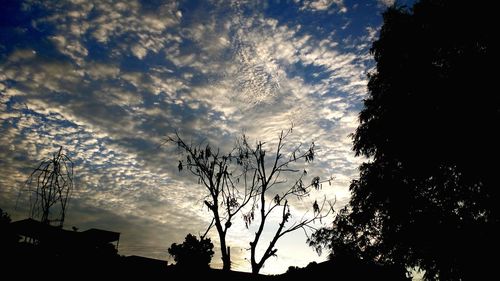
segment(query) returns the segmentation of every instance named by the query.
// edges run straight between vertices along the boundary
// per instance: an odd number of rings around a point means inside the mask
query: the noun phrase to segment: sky
[[[65,227],[75,226],[82,230],[94,227],[121,232],[119,254],[139,255],[172,261],[166,250],[174,242],[181,243],[187,233],[202,234],[212,220],[201,202],[205,191],[189,173],[177,171],[179,154],[174,147],[162,144],[166,137],[177,130],[185,140],[204,141],[223,150],[229,149],[243,132],[253,140],[267,141],[266,148],[271,151],[280,131],[295,126],[288,147],[314,142],[320,149],[314,162],[306,167],[310,174],[334,178],[332,185],[293,205],[292,218],[298,219],[308,210],[316,197],[336,198],[336,210],[349,201],[348,183],[359,175],[357,168],[364,159],[354,156],[349,135],[354,132],[366,93],[367,75],[375,67],[369,49],[382,23],[381,12],[394,1],[387,0],[359,1],[336,0],[204,1],[140,1],[72,0],[65,1],[5,0],[0,3],[0,206],[16,220],[27,217],[29,206],[25,182],[33,169],[62,146],[75,165],[75,188],[68,205]],[[309,262],[325,260],[306,244],[306,235],[301,230],[279,241],[277,256],[268,260],[261,273],[282,273],[290,266],[306,266]],[[248,244],[255,229],[246,229],[240,217],[228,234],[234,270],[250,271]],[[264,233],[267,240],[276,222],[274,218]],[[212,262],[213,268],[222,266],[217,253]],[[211,240],[218,246],[216,231],[210,231]]]

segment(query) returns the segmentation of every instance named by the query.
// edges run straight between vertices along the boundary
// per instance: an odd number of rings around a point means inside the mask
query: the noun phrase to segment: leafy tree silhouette
[[[10,224],[11,220],[10,216],[7,212],[3,211],[4,210],[0,208],[0,225],[3,227],[9,224]]]
[[[11,218],[9,214],[1,209],[0,207],[0,249],[1,247],[4,251],[6,250],[10,250],[14,247],[15,247],[18,242],[20,238],[12,229],[11,226]]]
[[[213,219],[203,237],[207,234],[211,227],[215,226],[219,235],[224,270],[229,270],[231,263],[229,250],[226,246],[226,236],[234,218],[246,205],[250,211],[243,213],[243,219],[247,227],[256,219],[258,223],[258,228],[250,245],[252,272],[257,274],[269,258],[276,255],[277,250],[275,246],[278,240],[286,234],[301,229],[314,229],[310,224],[327,216],[329,211],[323,212],[326,201],[312,203],[313,213],[310,217],[303,216],[300,220],[291,220],[290,197],[304,198],[310,195],[311,190],[321,188],[323,182],[331,182],[332,178],[321,181],[319,177],[313,177],[309,184],[304,182],[308,171],[292,167],[298,161],[312,162],[314,158],[315,148],[314,143],[306,147],[300,145],[290,148],[286,147],[286,139],[293,131],[293,127],[281,133],[278,138],[278,144],[275,151],[266,155],[266,150],[263,142],[256,142],[256,146],[250,145],[245,135],[239,138],[234,148],[228,153],[224,154],[218,149],[214,149],[208,144],[200,144],[196,145],[188,144],[177,134],[166,140],[177,145],[185,159],[179,161],[178,167],[179,171],[187,169],[198,178],[198,183],[205,187],[208,192],[204,202],[213,215]],[[269,217],[274,211],[281,211],[281,218],[271,240],[262,253],[257,249]],[[282,193],[278,186],[285,187],[287,180],[284,175],[299,175]]]
[[[384,20],[379,39],[374,42],[371,50],[377,63],[376,71],[369,75],[368,94],[359,117],[360,123],[353,137],[355,154],[369,157],[370,161],[360,165],[360,178],[351,183],[352,198],[350,204],[334,222],[333,231],[322,230],[313,237],[311,245],[321,247],[327,245],[333,253],[349,247],[352,253],[385,263],[424,269],[426,280],[463,280],[491,278],[495,266],[493,262],[498,253],[498,165],[494,164],[498,158],[500,108],[499,95],[494,92],[497,87],[495,76],[497,50],[493,46],[495,10],[490,4],[482,1],[473,5],[464,1],[424,0],[415,4],[411,10],[399,7],[391,7],[384,14]]]
[[[176,144],[184,159],[179,161],[178,167],[179,171],[186,169],[198,178],[198,183],[204,187],[207,194],[203,201],[212,214],[213,218],[205,233],[202,237],[206,235],[214,225],[218,233],[223,264],[223,270],[229,271],[231,267],[230,249],[227,245],[226,238],[229,229],[235,216],[250,202],[255,193],[254,186],[248,185],[246,180],[239,180],[249,176],[247,170],[234,154],[234,149],[228,153],[224,154],[219,149],[215,150],[208,144],[203,143],[199,144],[186,143],[176,132],[175,136],[169,137],[165,141]]]
[[[210,239],[211,238],[200,237],[199,241],[197,237],[191,234],[189,234],[185,237],[185,241],[181,244],[173,243],[169,249],[168,248],[168,253],[173,257],[175,261],[177,266],[184,269],[189,268],[191,269],[196,268],[208,268],[211,260],[214,254],[213,247],[214,247]]]

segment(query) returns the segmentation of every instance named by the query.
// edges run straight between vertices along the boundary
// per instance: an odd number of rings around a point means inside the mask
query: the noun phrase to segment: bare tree
[[[27,180],[26,184],[30,193],[30,202],[31,208],[30,213],[30,217],[35,218],[39,218],[42,223],[51,224],[55,223],[62,227],[64,222],[67,205],[70,196],[73,189],[73,163],[69,157],[62,152],[62,146],[59,151],[50,158],[43,160],[38,167],[34,169]],[[58,212],[50,211],[59,204]]]
[[[308,218],[305,213],[301,219],[294,222],[290,225],[286,226],[291,217],[289,197],[295,197],[299,199],[309,196],[312,189],[320,189],[323,182],[331,182],[332,178],[321,182],[319,177],[313,177],[310,184],[304,184],[303,180],[307,173],[307,170],[297,169],[290,166],[300,160],[307,162],[313,161],[316,147],[313,143],[304,150],[300,144],[285,155],[286,138],[292,133],[293,127],[285,131],[281,131],[275,153],[271,156],[266,156],[265,143],[257,142],[255,147],[249,145],[247,138],[243,136],[238,146],[239,155],[246,156],[248,173],[252,172],[256,173],[251,184],[255,190],[253,204],[251,210],[243,216],[247,228],[256,218],[255,212],[258,212],[259,223],[258,228],[253,239],[250,244],[252,273],[258,274],[264,264],[271,256],[275,256],[277,251],[275,247],[278,240],[288,233],[301,229],[307,233],[307,229],[314,229],[311,224],[316,220],[320,220],[329,214],[334,203],[331,203],[328,212],[323,212],[326,201],[325,198],[320,205],[316,200],[313,204],[313,214]],[[278,227],[260,259],[257,256],[256,251],[269,215],[281,209],[281,220]],[[276,190],[279,186],[283,187],[287,185],[285,175],[301,173],[297,179],[287,188],[280,192]]]
[[[226,154],[221,153],[219,149],[213,151],[209,144],[204,143],[196,144],[191,143],[187,144],[177,133],[172,137],[168,137],[166,141],[176,144],[182,154],[184,159],[180,160],[178,166],[179,172],[185,168],[198,178],[198,183],[205,187],[207,193],[204,199],[204,203],[213,216],[213,219],[203,237],[205,237],[211,227],[215,226],[219,236],[221,252],[223,264],[223,270],[230,270],[231,266],[230,248],[227,245],[226,236],[229,229],[236,214],[242,210],[250,201],[254,194],[254,187],[251,185],[258,172],[253,171],[253,175],[248,175],[249,170],[246,165],[246,162],[240,160],[240,155],[234,155],[235,149]]]

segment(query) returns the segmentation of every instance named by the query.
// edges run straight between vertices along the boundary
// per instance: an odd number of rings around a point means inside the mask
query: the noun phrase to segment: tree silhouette
[[[371,50],[377,63],[376,71],[369,75],[368,94],[359,117],[360,123],[353,137],[355,154],[369,157],[370,161],[360,165],[360,178],[351,182],[352,199],[344,214],[335,221],[332,235],[325,230],[316,234],[313,246],[325,241],[334,252],[343,246],[349,245],[353,251],[380,262],[408,267],[418,267],[425,270],[425,279],[455,280],[491,278],[495,266],[493,261],[498,254],[498,185],[497,166],[499,137],[500,104],[494,72],[497,52],[493,47],[495,8],[483,1],[471,5],[462,1],[425,0],[415,4],[411,10],[395,7],[389,8],[384,14],[384,20],[379,39],[374,42]]]
[[[250,245],[252,272],[257,274],[269,258],[276,255],[277,250],[275,246],[278,240],[286,234],[299,229],[313,229],[311,224],[315,221],[327,216],[329,212],[323,212],[326,199],[320,204],[316,201],[312,204],[313,214],[309,217],[305,216],[289,225],[285,226],[291,217],[289,197],[293,196],[300,199],[308,196],[313,188],[319,189],[323,183],[331,180],[320,181],[320,177],[313,177],[309,185],[303,182],[307,172],[289,167],[294,163],[303,160],[310,162],[314,159],[315,143],[305,149],[300,145],[289,151],[284,151],[285,141],[293,129],[291,128],[285,132],[281,131],[276,150],[272,156],[266,156],[263,142],[258,142],[255,147],[251,146],[244,134],[234,147],[228,154],[222,154],[218,148],[216,152],[207,144],[189,145],[177,134],[173,137],[168,137],[168,141],[176,144],[185,158],[179,161],[178,168],[180,172],[186,168],[198,178],[198,183],[204,186],[208,192],[204,202],[214,217],[204,236],[214,224],[219,235],[224,270],[229,270],[231,262],[226,240],[227,231],[231,227],[233,218],[249,204],[250,211],[242,215],[247,227],[257,218],[259,222],[258,229]],[[267,221],[272,212],[281,209],[281,220],[273,237],[260,259],[257,256],[257,248]],[[285,174],[296,174],[301,173],[293,183],[282,192],[276,189],[286,183]],[[285,152],[290,152],[286,157]]]
[[[248,177],[248,170],[243,167],[243,163],[234,155],[234,150],[226,154],[221,153],[219,149],[215,151],[211,148],[209,144],[188,144],[176,133],[174,137],[168,137],[166,141],[176,144],[185,159],[179,161],[178,168],[180,172],[185,168],[198,178],[198,183],[205,187],[207,194],[203,202],[214,217],[207,230],[206,234],[214,225],[218,233],[224,270],[230,270],[231,266],[230,250],[226,242],[226,238],[228,230],[232,225],[232,221],[236,214],[251,201],[254,191],[253,186],[248,185],[246,180],[239,180]]]
[[[2,250],[9,250],[13,248],[18,242],[20,237],[14,232],[11,226],[11,218],[9,214],[1,209],[0,207],[0,248],[2,248]]]
[[[275,256],[277,251],[275,245],[280,238],[289,233],[301,229],[314,229],[311,225],[315,220],[321,220],[330,212],[323,213],[323,208],[326,201],[325,199],[320,206],[316,200],[312,205],[313,213],[311,217],[304,216],[300,219],[286,226],[291,217],[289,198],[294,197],[299,199],[309,196],[312,189],[320,189],[323,182],[331,182],[332,178],[321,182],[319,177],[313,177],[309,185],[303,182],[304,178],[307,174],[307,170],[301,170],[291,166],[301,160],[308,162],[313,161],[315,154],[315,147],[314,143],[304,149],[301,145],[286,151],[286,139],[292,133],[293,128],[280,133],[276,150],[271,153],[266,153],[263,142],[257,142],[255,146],[250,145],[247,139],[244,135],[238,146],[239,159],[244,162],[248,171],[253,171],[252,185],[256,191],[251,211],[243,215],[247,228],[256,218],[258,222],[258,228],[253,239],[250,243],[252,273],[257,274],[271,256]],[[273,236],[260,258],[257,255],[257,247],[269,217],[273,212],[281,209],[281,219]],[[298,178],[287,187],[287,180],[284,176],[289,175],[299,174]],[[284,191],[280,191],[279,186],[286,187]]]
[[[185,241],[181,244],[173,243],[169,249],[168,248],[168,253],[173,257],[178,267],[183,268],[195,269],[200,268],[208,268],[211,260],[214,254],[213,247],[214,247],[210,239],[211,238],[200,237],[200,241],[193,234],[189,234],[185,237]]]
[[[337,258],[361,259],[365,256],[359,248],[357,243],[358,239],[357,230],[354,226],[349,218],[350,211],[348,207],[346,206],[337,213],[333,222],[334,228],[322,228],[315,232],[308,240],[308,244],[312,247],[314,247],[318,254],[321,254],[324,247],[327,247],[330,252],[328,257],[330,261]],[[373,255],[369,257],[373,260]]]
[[[49,224],[55,223],[62,228],[64,222],[66,209],[68,201],[73,189],[73,180],[74,174],[72,161],[66,154],[62,153],[62,145],[56,154],[51,158],[44,159],[38,167],[34,169],[27,180],[26,184],[30,193],[30,202],[31,206],[30,215],[31,218],[39,218],[42,223]],[[53,211],[55,206],[58,210],[58,212]]]
[[[4,210],[0,208],[0,224],[2,227],[7,225],[10,224],[11,220],[10,216],[7,212],[3,211]]]

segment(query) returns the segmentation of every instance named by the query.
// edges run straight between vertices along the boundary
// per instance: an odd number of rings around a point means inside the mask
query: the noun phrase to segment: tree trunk
[[[255,252],[256,248],[255,241],[254,242],[250,242],[251,250],[251,261],[252,273],[254,274],[258,274],[258,273],[260,269],[261,268],[257,268],[257,265],[255,257]]]
[[[215,219],[216,223],[215,224],[218,231],[219,237],[220,239],[221,257],[223,264],[223,270],[226,271],[230,271],[231,267],[231,263],[230,256],[228,252],[228,248],[226,245],[226,234],[223,230],[219,219],[217,215]]]
[[[256,264],[252,264],[252,274],[259,274],[260,271],[262,267],[262,264],[258,263],[254,263]]]
[[[223,270],[226,271],[230,271],[231,267],[230,247],[226,247],[225,256],[224,254],[222,258],[223,262]]]

